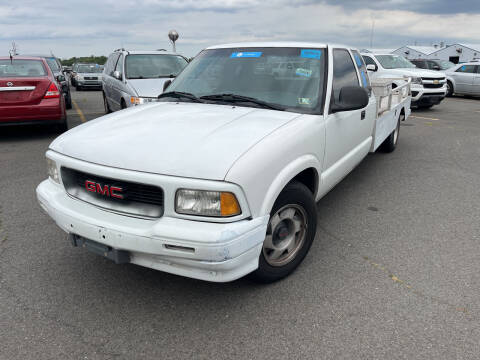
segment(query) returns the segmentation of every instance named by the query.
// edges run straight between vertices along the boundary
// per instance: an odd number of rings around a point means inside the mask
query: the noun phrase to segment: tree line
[[[91,63],[95,64],[104,65],[107,60],[107,56],[98,56],[90,55],[92,56],[84,57],[74,57],[67,59],[61,59],[61,61],[62,65],[67,66],[72,66],[75,62],[82,63]]]

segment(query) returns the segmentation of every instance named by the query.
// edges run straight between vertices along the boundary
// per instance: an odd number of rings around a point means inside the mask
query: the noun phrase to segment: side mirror
[[[122,76],[121,72],[117,71],[114,71],[113,73],[113,77],[118,80],[122,80]]]
[[[378,69],[377,65],[373,64],[368,64],[366,67],[367,71],[372,71],[374,72],[378,70]]]
[[[356,110],[364,108],[368,105],[369,99],[368,93],[366,89],[362,87],[358,86],[346,86],[340,89],[339,102],[332,102],[331,107],[331,113],[334,113],[342,111],[349,111]]]
[[[172,80],[168,79],[170,80],[165,81],[163,85],[163,92],[165,92],[165,91],[172,82]]]
[[[66,81],[66,79],[64,75],[57,75],[56,80],[61,83],[62,82]]]

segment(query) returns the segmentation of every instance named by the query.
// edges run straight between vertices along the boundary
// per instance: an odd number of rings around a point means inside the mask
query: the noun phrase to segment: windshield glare
[[[229,48],[206,50],[199,54],[168,88],[168,92],[174,91],[191,93],[198,97],[217,94],[232,94],[250,97],[291,111],[303,113],[321,113],[321,101],[323,93],[325,74],[325,49],[279,48]],[[255,106],[246,102],[240,104]]]
[[[398,55],[377,55],[376,57],[378,61],[379,61],[383,68],[387,69],[406,68],[415,68],[416,66],[409,61],[403,57]]]
[[[128,79],[145,79],[166,77],[175,76],[179,74],[187,64],[187,62],[183,57],[176,55],[145,54],[139,55],[134,54],[132,55],[127,55],[125,62],[126,68],[125,74]]]
[[[103,70],[103,68],[98,65],[79,65],[77,69],[77,73],[101,73]]]

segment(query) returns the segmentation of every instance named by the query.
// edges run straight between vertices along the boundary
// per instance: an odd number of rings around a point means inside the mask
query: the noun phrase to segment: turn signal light
[[[237,215],[241,213],[240,208],[240,207],[236,198],[235,195],[229,192],[221,192],[220,195],[220,201],[221,207],[220,205],[221,215],[224,216],[232,216]]]
[[[52,82],[49,87],[46,93],[45,94],[44,99],[57,98],[61,97],[60,96],[60,92],[55,84],[55,83]]]

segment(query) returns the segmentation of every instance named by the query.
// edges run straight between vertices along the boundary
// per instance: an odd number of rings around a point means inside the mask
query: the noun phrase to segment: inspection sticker
[[[307,77],[310,77],[312,74],[312,70],[300,68],[297,68],[296,71],[296,75]]]
[[[305,58],[320,59],[321,55],[321,50],[307,49],[303,49],[302,48],[300,57]]]
[[[256,58],[261,57],[262,53],[263,52],[233,52],[230,57],[233,58]]]
[[[298,98],[298,103],[301,105],[310,105],[310,98]]]

